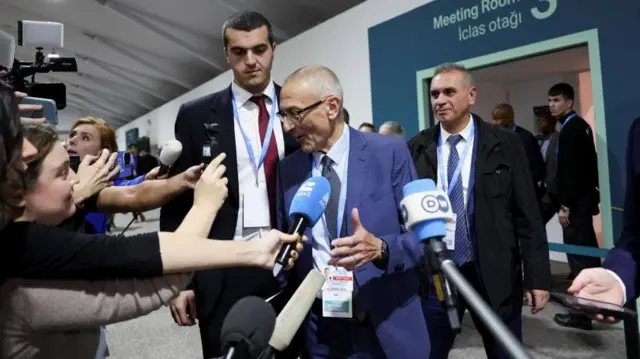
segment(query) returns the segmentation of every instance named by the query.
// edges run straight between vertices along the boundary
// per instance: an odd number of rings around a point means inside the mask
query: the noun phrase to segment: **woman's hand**
[[[87,155],[79,165],[77,176],[79,181],[74,187],[74,199],[76,203],[81,202],[97,193],[106,187],[112,185],[113,180],[120,170],[119,166],[114,166],[117,159],[117,153],[109,154],[108,150],[104,149],[99,157]]]
[[[299,255],[303,248],[302,242],[307,240],[306,236],[300,236],[296,234],[285,234],[277,230],[272,230],[261,238],[252,241],[258,248],[258,254],[256,257],[256,264],[261,267],[267,269],[273,269],[276,258],[282,246],[289,243],[295,243],[295,249],[291,250],[289,260],[287,264],[286,269],[292,268]]]
[[[223,177],[226,170],[225,166],[221,164],[226,156],[223,152],[210,162],[209,164],[205,169],[195,186],[194,191],[194,206],[201,208],[209,208],[217,212],[224,202],[228,194],[228,190],[227,185],[228,181],[226,177]]]
[[[42,111],[42,105],[34,104],[19,104],[19,112]],[[23,125],[32,124],[42,124],[48,121],[44,118],[35,118],[21,117],[21,121]],[[16,97],[21,100],[26,97],[28,97],[26,93],[16,91],[15,94]]]

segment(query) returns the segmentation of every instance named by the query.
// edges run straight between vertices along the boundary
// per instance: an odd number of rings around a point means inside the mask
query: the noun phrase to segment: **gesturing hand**
[[[227,178],[223,176],[226,170],[225,166],[221,164],[226,156],[224,153],[221,153],[206,167],[194,188],[194,206],[201,206],[204,208],[211,208],[217,211],[221,207],[228,195]]]
[[[334,248],[330,253],[332,257],[329,262],[329,264],[343,267],[348,270],[352,270],[362,265],[375,260],[381,256],[382,245],[382,241],[366,230],[360,221],[358,208],[354,208],[351,213],[354,227],[354,232],[352,236],[336,239],[331,243]]]
[[[77,174],[79,182],[74,187],[74,199],[79,202],[97,193],[106,187],[111,185],[114,178],[121,169],[117,166],[114,167],[117,157],[117,153],[109,155],[109,151],[104,149],[99,157],[87,155],[79,165]]]

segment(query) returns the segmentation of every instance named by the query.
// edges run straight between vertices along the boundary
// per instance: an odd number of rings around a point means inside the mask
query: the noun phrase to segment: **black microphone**
[[[221,330],[221,335],[222,349],[225,359],[256,359],[263,351],[268,346],[268,342],[274,330],[276,319],[276,315],[272,307],[262,299],[254,296],[250,296],[241,299],[235,303],[225,318]]]
[[[292,200],[289,211],[289,216],[292,220],[288,234],[294,234],[303,235],[308,227],[313,227],[321,217],[325,210],[330,197],[330,185],[327,179],[320,176],[310,178],[303,183],[298,190]],[[291,251],[295,248],[296,243],[290,243],[282,247],[277,255],[273,271],[274,278],[282,272],[283,268],[287,266]]]
[[[406,184],[403,189],[404,198],[401,202],[401,208],[405,223],[408,229],[414,231],[420,241],[424,243],[425,252],[424,259],[431,273],[438,298],[448,315],[451,328],[455,331],[460,331],[460,322],[457,310],[457,294],[454,288],[442,271],[441,265],[445,260],[449,260],[449,250],[443,240],[446,235],[446,223],[453,218],[453,214],[448,196],[441,190],[437,188],[434,181],[430,179],[421,179]],[[458,220],[467,220],[463,218]]]
[[[160,163],[161,161],[161,166],[159,170],[158,177],[160,177],[168,173],[170,168],[177,160],[180,156],[182,151],[182,145],[180,141],[176,140],[170,140],[162,149],[159,158]]]

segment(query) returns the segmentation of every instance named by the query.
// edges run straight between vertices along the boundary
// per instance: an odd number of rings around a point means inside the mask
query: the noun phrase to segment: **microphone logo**
[[[449,205],[447,200],[445,196],[441,194],[426,194],[423,198],[421,202],[423,208],[426,212],[431,213],[442,212],[447,213],[449,210]],[[406,207],[403,211],[403,216],[405,215]]]

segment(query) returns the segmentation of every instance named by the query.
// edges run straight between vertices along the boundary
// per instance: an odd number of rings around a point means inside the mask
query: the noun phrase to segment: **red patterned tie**
[[[263,166],[265,174],[267,187],[268,196],[270,207],[270,216],[272,228],[276,228],[276,193],[275,191],[277,166],[279,159],[276,140],[274,131],[272,131],[270,142],[264,159]],[[256,95],[251,98],[251,101],[257,104],[259,108],[259,129],[261,140],[261,145],[264,143],[267,129],[269,124],[270,116],[265,103],[266,95]]]

